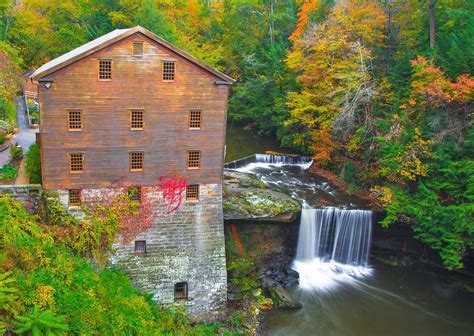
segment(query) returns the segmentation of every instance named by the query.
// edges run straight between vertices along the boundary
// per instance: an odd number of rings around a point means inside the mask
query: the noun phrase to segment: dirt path
[[[26,160],[27,159],[23,158],[20,164],[18,171],[18,175],[15,181],[15,185],[18,185],[29,184],[29,179],[26,173],[25,162],[26,164]]]

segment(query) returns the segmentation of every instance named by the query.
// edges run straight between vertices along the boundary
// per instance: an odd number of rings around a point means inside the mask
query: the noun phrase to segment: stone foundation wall
[[[117,237],[111,263],[129,274],[135,286],[145,292],[151,293],[156,302],[163,304],[177,304],[186,306],[189,313],[196,319],[211,318],[227,301],[227,280],[223,223],[222,184],[201,184],[199,190],[199,201],[186,202],[183,195],[182,203],[176,211],[167,214],[167,208],[163,205],[161,192],[152,191],[142,188],[142,201],[145,196],[153,207],[153,220],[149,229],[140,233],[131,241],[123,241],[122,237]],[[99,199],[105,194],[112,196],[126,190],[119,188],[117,189],[82,189],[82,199],[87,202]],[[188,300],[174,300],[174,285],[180,282],[188,282]],[[135,241],[146,241],[146,254],[135,254]],[[60,202],[67,207],[68,197],[68,190],[59,190]],[[68,210],[77,217],[83,217],[82,210],[73,208]]]

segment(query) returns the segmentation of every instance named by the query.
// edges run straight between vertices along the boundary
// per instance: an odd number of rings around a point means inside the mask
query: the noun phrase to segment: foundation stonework
[[[227,299],[227,281],[223,221],[222,184],[200,184],[199,189],[199,201],[186,202],[184,192],[179,208],[169,213],[169,208],[165,204],[159,191],[147,191],[146,187],[142,187],[142,200],[146,197],[153,217],[150,227],[143,232],[138,233],[132,241],[124,241],[119,235],[114,244],[110,264],[119,268],[130,276],[135,287],[144,292],[152,294],[155,301],[160,304],[177,304],[185,306],[192,317],[198,319],[207,318],[224,306]],[[82,189],[81,195],[84,202],[94,202],[105,196],[113,197],[127,190],[123,188],[102,188],[100,189]],[[188,300],[175,300],[175,283],[187,282]],[[140,254],[135,253],[135,241],[146,241],[146,253]],[[68,197],[68,190],[58,190],[60,202],[67,207]],[[83,217],[81,209],[69,208],[69,212],[77,217]]]

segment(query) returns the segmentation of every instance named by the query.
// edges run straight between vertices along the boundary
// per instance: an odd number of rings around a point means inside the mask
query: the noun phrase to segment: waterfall
[[[249,172],[254,169],[260,167],[269,168],[272,166],[299,166],[302,168],[307,169],[312,163],[312,159],[309,157],[294,155],[266,154],[255,154],[244,158],[229,162],[224,165],[224,168],[229,169],[234,169],[239,170],[243,169]]]
[[[372,212],[367,210],[346,210],[334,208],[326,209],[303,209],[301,219],[296,260],[311,260],[317,258],[326,261],[331,261],[358,266],[367,266],[369,254],[372,222]]]
[[[300,287],[304,289],[321,289],[326,290],[342,281],[353,281],[355,277],[370,275],[371,271],[368,264],[370,248],[372,225],[372,212],[367,210],[348,210],[333,208],[325,209],[303,209],[301,219],[296,258],[293,266],[300,274]]]

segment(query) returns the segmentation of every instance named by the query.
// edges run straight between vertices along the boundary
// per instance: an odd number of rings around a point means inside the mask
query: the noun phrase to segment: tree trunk
[[[433,49],[435,48],[435,6],[436,0],[430,0],[429,7],[429,14],[430,34],[430,48]]]

